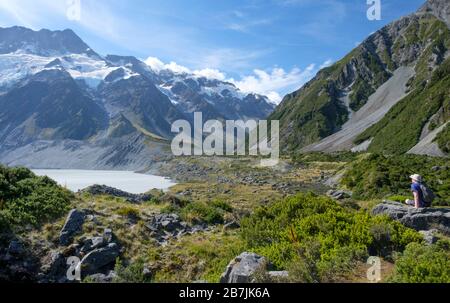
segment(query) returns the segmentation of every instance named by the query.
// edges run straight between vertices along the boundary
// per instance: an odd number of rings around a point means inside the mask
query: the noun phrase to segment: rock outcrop
[[[245,252],[240,255],[230,262],[225,271],[221,277],[220,282],[223,283],[250,283],[254,282],[254,274],[261,270],[265,270],[267,263],[265,258],[259,255],[252,253]]]
[[[80,265],[81,273],[83,276],[95,274],[102,270],[102,268],[114,262],[115,262],[116,258],[120,255],[120,251],[119,246],[115,243],[109,243],[108,246],[94,250],[89,253],[81,260]]]
[[[88,193],[94,195],[107,195],[115,197],[124,198],[129,202],[132,203],[140,203],[144,202],[149,201],[153,198],[153,196],[149,194],[134,194],[130,193],[111,187],[103,185],[94,185],[87,188],[80,191],[80,192],[84,193]]]
[[[327,192],[327,195],[333,199],[337,200],[341,200],[349,198],[351,198],[353,194],[351,191],[339,190],[331,190]]]
[[[378,205],[372,210],[372,215],[387,215],[391,218],[400,222],[406,226],[414,229],[418,231],[426,231],[432,229],[436,229],[440,232],[445,234],[450,235],[450,208],[426,208],[418,209],[396,202],[386,201]]]
[[[84,223],[86,216],[84,212],[76,209],[72,209],[69,213],[63,228],[62,229],[60,233],[60,237],[59,240],[61,245],[65,246],[71,244],[72,241],[74,236],[81,231],[83,223]]]
[[[206,224],[198,225],[192,227],[187,223],[182,221],[177,214],[160,214],[153,217],[151,221],[146,224],[147,229],[149,229],[153,238],[155,238],[160,245],[166,244],[170,239],[180,237],[187,234],[193,234],[202,231],[208,230],[208,226]]]

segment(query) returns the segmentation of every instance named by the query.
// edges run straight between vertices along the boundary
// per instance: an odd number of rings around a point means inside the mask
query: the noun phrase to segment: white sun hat
[[[411,179],[418,182],[422,182],[422,178],[421,176],[417,174],[414,174],[410,176]]]

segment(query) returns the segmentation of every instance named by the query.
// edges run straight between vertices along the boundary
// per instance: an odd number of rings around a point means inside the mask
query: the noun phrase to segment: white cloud
[[[149,57],[144,61],[153,71],[158,72],[166,68],[164,63],[162,61],[155,57]]]
[[[159,59],[155,57],[148,57],[144,62],[154,71],[158,73],[159,72],[163,70],[169,70],[175,73],[181,74],[184,73],[191,73],[190,69],[184,66],[180,65],[173,61],[168,64],[166,64]]]
[[[330,59],[326,60],[319,68],[319,70],[330,66],[332,65],[334,61]]]
[[[287,93],[299,88],[314,76],[317,71],[314,64],[310,64],[306,69],[302,70],[298,68],[293,68],[290,72],[286,72],[283,68],[274,68],[269,72],[258,69],[253,70],[253,75],[246,76],[238,81],[231,79],[229,81],[236,85],[240,90],[246,93],[256,93],[267,96],[271,101],[277,104],[281,102],[282,96]]]
[[[226,75],[220,71],[216,69],[207,68],[205,69],[200,70],[196,70],[192,73],[196,76],[199,77],[204,77],[210,79],[216,79],[221,81],[225,81],[226,79]]]
[[[227,77],[226,73],[219,70],[210,68],[200,69],[192,71],[186,67],[173,62],[166,64],[159,59],[154,57],[150,57],[144,62],[148,65],[156,72],[166,69],[168,69],[176,73],[188,73],[198,77],[204,77],[210,79],[215,79],[232,83],[244,93],[255,93],[267,96],[272,103],[279,104],[283,96],[301,87],[315,75],[319,69],[329,66],[334,62],[331,59],[327,60],[317,69],[315,64],[311,64],[302,70],[296,67],[293,68],[288,72],[281,68],[277,67],[270,70],[254,69],[253,74],[244,76],[237,80]]]
[[[173,61],[168,64],[165,65],[166,69],[168,69],[175,73],[181,74],[184,73],[191,73],[190,69],[187,68],[187,67],[180,65]]]

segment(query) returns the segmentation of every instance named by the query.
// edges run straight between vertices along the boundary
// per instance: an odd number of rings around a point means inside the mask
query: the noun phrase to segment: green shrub
[[[114,283],[151,283],[151,277],[144,275],[144,268],[145,264],[142,260],[138,260],[134,262],[127,266],[124,266],[122,261],[118,258],[117,258],[115,267],[114,271],[115,271],[117,275],[114,279]]]
[[[388,256],[394,251],[401,251],[409,243],[422,241],[421,235],[386,217],[372,217],[364,212],[358,212],[344,208],[329,198],[315,195],[310,193],[287,198],[267,206],[258,208],[252,216],[242,219],[242,236],[250,249],[268,258],[271,263],[279,270],[292,268],[298,275],[299,281],[332,281],[337,275],[351,270],[356,262],[364,260],[368,255]]]
[[[392,278],[392,282],[407,283],[450,283],[450,255],[449,242],[441,241],[434,245],[427,246],[416,243],[409,244],[406,249],[396,262],[394,274]]]
[[[35,175],[29,170],[25,168],[8,168],[0,165],[0,227],[4,228],[7,226],[20,226],[27,224],[38,225],[60,216],[67,212],[70,202],[73,196],[70,192],[57,185],[56,182],[47,177],[39,177]]]
[[[442,151],[448,154],[450,154],[450,122],[437,136],[435,141],[439,144],[438,145]]]
[[[139,211],[136,209],[132,207],[123,207],[118,210],[117,209],[117,214],[126,217],[135,218],[139,218]]]
[[[215,200],[210,203],[210,204],[212,207],[224,210],[226,212],[232,212],[233,210],[232,206],[226,202],[221,200]]]
[[[188,222],[195,223],[220,224],[224,222],[224,210],[209,204],[197,201],[189,203],[186,207],[181,209],[180,214],[182,219]]]
[[[393,195],[400,196],[412,197],[410,190],[411,184],[410,175],[414,173],[418,173],[422,175],[430,188],[434,191],[437,197],[432,205],[449,205],[448,197],[450,197],[450,171],[447,169],[434,169],[435,166],[445,167],[447,164],[447,159],[435,158],[424,156],[411,155],[385,156],[377,154],[367,154],[360,157],[350,164],[341,182],[345,186],[353,191],[355,199],[371,199],[388,197]]]

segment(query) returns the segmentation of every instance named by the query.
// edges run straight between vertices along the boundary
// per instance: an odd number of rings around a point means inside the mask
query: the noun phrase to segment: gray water
[[[152,175],[141,174],[129,171],[108,171],[86,170],[67,170],[45,169],[37,169],[32,171],[37,175],[42,176],[47,176],[54,180],[59,184],[74,192],[85,188],[95,184],[110,186],[130,193],[138,194],[143,193],[155,188],[165,190],[176,184],[170,180],[163,177]]]

